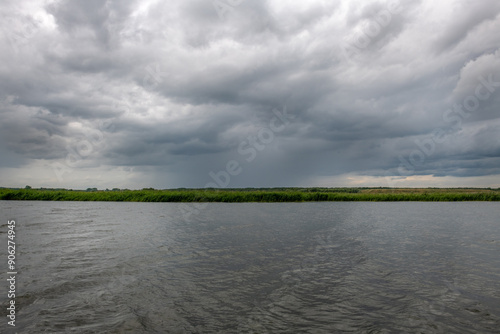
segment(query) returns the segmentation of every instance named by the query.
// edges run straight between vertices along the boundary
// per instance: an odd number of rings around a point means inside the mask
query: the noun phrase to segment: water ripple
[[[345,332],[366,333],[497,333],[500,326],[500,260],[498,256],[500,229],[497,222],[500,208],[496,203],[350,203],[210,204],[192,221],[183,221],[181,204],[165,203],[40,203],[0,203],[1,210],[17,221],[19,268],[18,294],[16,300],[19,332],[42,333],[327,333]],[[2,316],[6,315],[6,299],[2,294]]]

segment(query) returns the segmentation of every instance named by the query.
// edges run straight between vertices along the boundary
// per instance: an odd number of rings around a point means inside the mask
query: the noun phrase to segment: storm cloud
[[[326,186],[500,186],[500,6],[497,0],[471,1],[348,1],[206,0],[138,1],[3,1],[0,5],[0,148],[0,186],[131,188],[153,187],[157,188],[218,186],[227,187]]]

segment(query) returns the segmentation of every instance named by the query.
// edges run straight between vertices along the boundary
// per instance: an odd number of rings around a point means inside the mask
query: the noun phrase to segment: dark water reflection
[[[275,204],[210,204],[189,222],[182,221],[182,204],[143,203],[0,202],[2,221],[1,232],[2,244],[6,241],[6,221],[16,218],[19,273],[16,303],[18,307],[16,332],[21,333],[334,333],[340,332],[373,333],[500,333],[500,203],[297,203]],[[0,330],[7,329],[4,310]],[[1,293],[2,306],[6,305],[6,293]],[[6,272],[6,261],[2,261],[2,271]]]

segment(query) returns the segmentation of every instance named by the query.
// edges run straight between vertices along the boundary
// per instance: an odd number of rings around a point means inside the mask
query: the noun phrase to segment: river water
[[[0,332],[35,333],[414,333],[500,333],[500,203],[472,202],[447,203],[409,202],[385,203],[277,203],[209,204],[185,220],[186,204],[170,203],[51,202],[26,202],[0,201],[1,269],[7,277],[7,220],[16,220],[16,328],[7,325],[7,280],[0,287],[1,316]]]

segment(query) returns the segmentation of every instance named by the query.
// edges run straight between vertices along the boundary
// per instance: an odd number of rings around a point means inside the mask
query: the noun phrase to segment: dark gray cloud
[[[96,187],[203,187],[236,161],[243,171],[231,177],[228,186],[241,187],[324,185],[479,186],[500,186],[500,35],[500,7],[496,1],[360,1],[312,1],[299,3],[291,1],[134,1],[57,1],[4,1],[0,7],[0,121],[1,186],[21,186],[28,182],[35,186]]]

